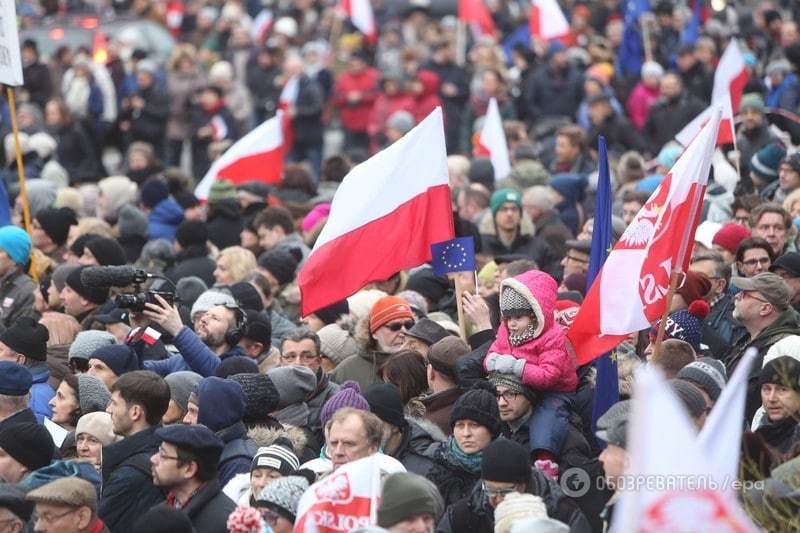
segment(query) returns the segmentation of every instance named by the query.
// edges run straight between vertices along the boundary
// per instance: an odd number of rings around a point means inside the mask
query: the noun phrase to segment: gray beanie
[[[88,360],[93,352],[98,349],[107,346],[113,345],[117,343],[116,339],[111,333],[96,330],[80,331],[69,348],[68,355],[69,361],[75,358]]]
[[[132,204],[126,204],[119,210],[118,226],[120,237],[137,236],[147,238],[148,234],[148,218],[144,213]]]
[[[688,381],[696,385],[702,390],[706,392],[713,401],[717,401],[726,383],[727,377],[726,370],[724,364],[718,360],[706,357],[693,362],[687,365],[680,370],[676,377],[679,379]]]
[[[256,507],[267,505],[287,519],[294,522],[300,500],[305,492],[309,487],[308,479],[300,476],[287,476],[275,480],[268,484],[261,492],[256,499],[257,504]]]
[[[377,514],[379,526],[388,528],[414,516],[425,513],[431,515],[437,522],[444,510],[444,504],[441,496],[435,485],[423,476],[408,472],[399,472],[389,476],[383,481],[381,499]]]
[[[701,416],[705,411],[707,407],[706,403],[699,388],[689,382],[679,379],[673,379],[669,381],[670,386],[686,408],[691,418],[696,418]]]
[[[201,294],[208,290],[206,283],[200,278],[196,276],[188,276],[180,279],[176,285],[176,295],[179,301],[184,305],[191,308],[197,300]]]
[[[42,209],[53,207],[57,196],[57,189],[55,185],[49,181],[41,179],[31,179],[26,181],[26,188],[28,196],[31,217],[35,217]]]
[[[406,134],[414,127],[415,123],[413,115],[407,111],[403,110],[399,110],[390,115],[386,124],[388,129],[392,129],[402,134]]]
[[[311,394],[316,389],[317,381],[314,372],[305,367],[297,365],[291,366],[284,366],[271,369],[266,374],[272,381],[278,393],[279,399],[278,409],[293,405],[305,402]]]
[[[325,326],[317,332],[321,346],[321,354],[337,365],[343,361],[349,356],[357,354],[359,350],[358,344],[350,333],[337,324],[330,324]]]
[[[191,371],[177,371],[166,376],[165,380],[169,387],[170,391],[170,399],[180,406],[183,412],[186,413],[188,409],[188,403],[189,397],[196,389],[198,383],[203,379],[201,375]]]
[[[55,268],[52,274],[51,279],[59,293],[61,292],[66,284],[66,280],[69,275],[73,270],[77,269],[80,265],[65,263]]]
[[[194,321],[194,316],[198,313],[205,313],[213,307],[219,305],[234,305],[237,303],[231,294],[215,289],[209,289],[201,294],[194,303],[191,308],[190,316]]]
[[[104,412],[111,398],[111,394],[108,389],[102,381],[95,377],[87,374],[78,374],[77,377],[79,387],[78,396],[81,413],[83,415],[94,412]]]

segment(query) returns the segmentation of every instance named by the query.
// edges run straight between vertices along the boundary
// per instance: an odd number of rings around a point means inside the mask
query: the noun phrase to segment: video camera
[[[87,267],[81,273],[81,282],[88,286],[111,287],[123,287],[134,286],[134,292],[121,294],[116,297],[115,304],[120,308],[138,312],[144,311],[147,303],[157,304],[156,295],[160,296],[166,300],[170,306],[174,304],[175,298],[174,292],[157,290],[142,290],[140,285],[153,278],[162,279],[175,286],[171,280],[160,275],[151,274],[143,270],[124,265],[123,266]]]

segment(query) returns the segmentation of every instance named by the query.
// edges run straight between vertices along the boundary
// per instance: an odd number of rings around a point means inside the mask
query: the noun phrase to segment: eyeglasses
[[[768,265],[771,261],[769,257],[762,257],[760,258],[754,258],[742,261],[743,264],[750,267],[758,265]]]
[[[576,257],[568,254],[565,257],[567,260],[572,261],[579,263],[588,263],[589,261],[585,259]]]
[[[410,320],[405,322],[396,322],[383,325],[393,332],[399,332],[403,327],[407,331],[411,329],[414,325],[414,321]]]
[[[40,521],[46,523],[52,523],[70,514],[75,513],[78,509],[71,509],[59,514],[46,512],[42,513],[35,513],[32,518],[34,523]]]
[[[515,401],[518,397],[520,393],[517,391],[507,390],[503,392],[497,392],[495,397],[499,400],[502,399],[506,402],[511,402]]]
[[[177,456],[171,456],[166,453],[166,451],[161,448],[159,448],[157,452],[159,459],[164,460],[169,460],[182,461],[180,460],[182,459]]]
[[[302,352],[301,354],[293,353],[281,354],[281,358],[284,362],[291,363],[297,361],[298,359],[305,363],[309,363],[317,360],[319,356],[310,352]]]
[[[514,487],[504,488],[491,488],[487,486],[485,482],[482,482],[482,489],[487,495],[491,497],[508,495],[516,490]]]
[[[752,291],[742,291],[738,293],[737,293],[736,297],[740,299],[747,297],[751,298],[758,301],[762,303],[769,304],[770,302],[766,300],[753,295]]]

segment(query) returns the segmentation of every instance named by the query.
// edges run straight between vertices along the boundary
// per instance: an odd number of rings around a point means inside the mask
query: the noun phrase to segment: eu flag
[[[628,0],[625,4],[623,37],[619,49],[617,59],[617,68],[623,75],[639,77],[644,55],[644,47],[642,34],[639,27],[639,20],[642,14],[650,10],[650,0]]]
[[[702,5],[702,0],[695,0],[692,9],[692,15],[687,25],[683,30],[681,37],[681,44],[688,45],[693,45],[698,40],[702,23],[702,15],[701,11]]]
[[[462,237],[437,243],[431,245],[432,261],[432,266],[435,274],[441,276],[451,273],[469,271],[475,270],[475,257],[473,237]]]
[[[0,179],[0,226],[10,225],[12,222],[10,207],[10,203],[6,187],[4,180]],[[31,212],[31,218],[33,218],[33,214]]]
[[[600,136],[598,142],[598,152],[599,168],[597,189],[589,267],[587,274],[587,291],[600,271],[610,251],[612,238],[612,202],[610,176],[605,138]],[[596,375],[592,417],[592,432],[596,431],[597,419],[601,416],[615,403],[619,400],[619,386],[616,359],[608,353],[595,360]],[[598,440],[600,446],[604,448],[604,443]]]

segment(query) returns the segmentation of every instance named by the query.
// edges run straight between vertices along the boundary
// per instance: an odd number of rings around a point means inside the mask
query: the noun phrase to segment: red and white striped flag
[[[398,141],[351,170],[335,193],[328,220],[298,277],[301,294],[301,309],[304,316],[353,294],[370,282],[388,279],[397,272],[425,263],[431,259],[431,244],[452,239],[454,231],[447,166],[442,109],[437,107],[430,115]]]
[[[373,44],[377,41],[377,32],[375,20],[370,0],[341,0],[341,9],[351,21],[354,26],[366,37],[367,41]]]
[[[491,160],[494,170],[495,180],[503,179],[511,172],[511,165],[506,137],[496,100],[493,96],[490,100],[484,120],[483,127],[477,141],[478,146],[476,146],[475,155],[486,156]]]
[[[458,19],[470,26],[475,37],[491,36],[495,36],[497,33],[494,22],[488,9],[482,0],[458,0]]]
[[[544,41],[548,41],[554,39],[559,39],[568,35],[570,27],[568,22],[564,14],[556,0],[532,0],[531,13],[530,12],[529,24],[531,35],[536,38]]]
[[[230,181],[235,185],[254,180],[270,183],[276,183],[280,181],[283,173],[283,160],[287,148],[284,137],[284,115],[280,111],[276,116],[264,122],[230,147],[211,166],[209,170],[197,186],[195,190],[195,195],[202,200],[206,199],[212,186],[216,181],[224,179]]]

